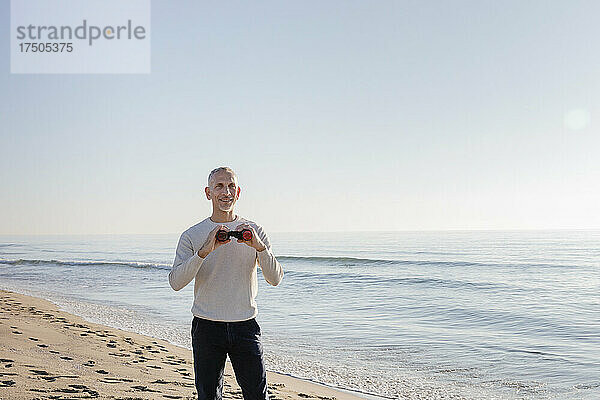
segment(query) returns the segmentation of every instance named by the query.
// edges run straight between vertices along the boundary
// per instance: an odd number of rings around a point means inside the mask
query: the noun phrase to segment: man
[[[212,216],[186,230],[180,237],[173,266],[169,276],[170,285],[175,290],[180,290],[195,278],[192,329],[192,340],[195,380],[199,400],[221,400],[226,356],[229,355],[237,381],[241,388],[245,400],[257,399],[268,400],[266,376],[260,339],[261,331],[255,319],[257,312],[255,299],[258,287],[256,266],[260,265],[265,281],[274,286],[279,284],[283,276],[283,270],[271,251],[269,240],[262,227],[235,214],[234,207],[240,195],[236,174],[229,167],[220,167],[210,172],[205,190],[206,198],[212,202]],[[218,240],[216,236],[219,230],[230,231],[248,229],[253,233],[251,240],[236,239]]]

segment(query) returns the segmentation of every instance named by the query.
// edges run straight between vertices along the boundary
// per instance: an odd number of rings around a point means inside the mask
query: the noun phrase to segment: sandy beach
[[[86,398],[107,399],[195,399],[193,363],[191,350],[173,345],[165,341],[89,322],[77,316],[59,310],[56,305],[43,299],[0,290],[0,399],[82,399]],[[269,391],[272,399],[278,400],[287,399],[358,399],[352,395],[306,381],[275,373],[269,373]],[[241,399],[242,395],[228,362],[225,377],[224,398]]]

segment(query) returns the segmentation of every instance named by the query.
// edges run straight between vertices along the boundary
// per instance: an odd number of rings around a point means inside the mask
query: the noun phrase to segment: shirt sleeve
[[[169,274],[169,282],[171,287],[176,291],[181,290],[194,279],[204,260],[194,250],[190,239],[185,233],[181,235],[177,248],[173,266]]]
[[[265,279],[270,285],[277,286],[281,281],[284,274],[281,264],[277,260],[272,252],[270,242],[268,237],[264,231],[263,228],[257,225],[256,227],[257,233],[265,246],[265,250],[257,252],[257,259]]]

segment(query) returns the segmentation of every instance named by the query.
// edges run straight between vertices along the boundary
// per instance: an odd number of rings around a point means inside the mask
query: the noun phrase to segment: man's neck
[[[220,210],[213,210],[213,212],[210,218],[213,222],[220,223],[225,223],[234,221],[236,218],[236,216],[233,210],[229,212],[225,212]]]

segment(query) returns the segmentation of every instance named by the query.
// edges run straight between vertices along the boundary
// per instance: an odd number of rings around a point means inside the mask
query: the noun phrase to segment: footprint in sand
[[[133,380],[131,379],[125,378],[107,377],[99,380],[101,381],[99,382],[110,383],[114,383],[129,382],[133,382]]]
[[[35,341],[39,341],[39,339],[38,338],[30,337],[29,336],[29,340]]]
[[[46,348],[49,346],[46,344],[38,344],[37,346],[41,348]]]
[[[19,334],[19,335],[23,333],[17,330],[13,330],[12,333],[15,334]]]
[[[71,375],[59,375],[51,376],[50,373],[44,370],[30,369],[29,371],[40,378],[45,380],[49,382],[53,382],[58,378],[79,378],[79,376]]]
[[[66,356],[61,356],[60,358],[64,360],[73,360],[73,358]]]
[[[171,365],[175,365],[175,366],[183,364],[182,362],[165,361],[164,361],[165,364]]]
[[[138,391],[147,392],[159,392],[161,391],[151,389],[146,386],[138,385],[134,386],[131,387],[131,388]]]
[[[96,370],[95,372],[99,373],[100,374],[108,374],[110,373],[104,370]]]
[[[298,396],[304,398],[311,398],[323,400],[336,400],[336,397],[332,397],[320,396],[303,393],[298,393]]]
[[[0,380],[0,387],[7,387],[14,386],[16,382],[12,380]]]
[[[79,393],[80,391],[76,389],[72,388],[63,388],[61,389],[57,389],[53,390],[54,392],[67,393]]]
[[[119,357],[130,357],[131,355],[127,353],[109,353],[109,355]]]
[[[89,360],[81,365],[86,366],[92,367],[95,366],[95,361],[93,360]]]
[[[56,389],[52,392],[73,394],[78,393],[85,393],[89,395],[84,398],[98,398],[100,394],[96,391],[91,389],[84,385],[76,384],[71,384],[66,388]],[[54,398],[53,396],[49,398]]]
[[[51,376],[47,371],[43,370],[38,370],[30,369],[29,371],[40,378],[45,380],[48,382],[52,382],[56,381],[57,378],[79,378],[79,376],[71,375],[59,375]]]
[[[180,368],[182,369],[177,369],[173,371],[180,373],[179,374],[185,377],[187,377],[191,375],[191,373],[187,370],[184,368]]]
[[[36,370],[30,369],[30,372],[34,373],[36,375],[44,375],[46,376],[50,374],[47,371],[43,370]]]
[[[274,389],[278,388],[282,388],[285,387],[285,384],[281,383],[272,383],[274,384],[270,384],[267,386],[274,388]]]
[[[166,381],[162,379],[159,379],[157,380],[149,383],[155,384],[153,383],[160,384],[167,384],[174,383],[176,382],[172,382]]]

